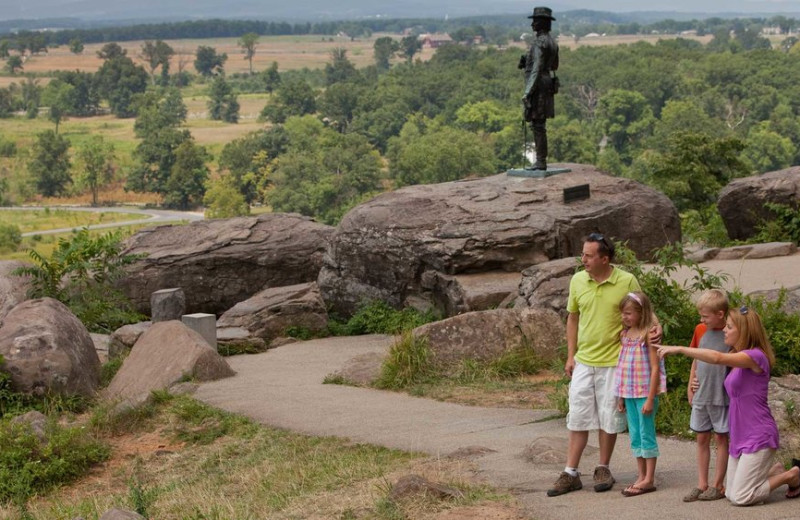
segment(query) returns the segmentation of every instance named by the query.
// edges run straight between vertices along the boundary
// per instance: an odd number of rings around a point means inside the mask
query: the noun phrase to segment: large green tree
[[[380,189],[381,160],[379,155],[364,137],[354,134],[342,134],[325,127],[316,117],[307,116],[290,118],[285,125],[290,149],[265,166],[269,184],[266,194],[266,201],[277,211],[296,212],[314,217],[325,223],[334,224],[352,207]]]
[[[92,194],[92,205],[96,206],[98,202],[98,196],[100,188],[109,183],[113,179],[115,151],[113,144],[105,141],[101,135],[94,135],[77,149],[75,165],[76,175],[79,186],[88,187]]]
[[[135,133],[141,140],[132,154],[136,163],[127,177],[126,188],[138,192],[154,192],[166,197],[170,188],[168,184],[176,159],[176,151],[184,142],[191,141],[192,137],[188,130],[180,127],[186,119],[186,108],[177,88],[150,91],[140,98],[138,110],[139,115],[134,126]]]
[[[64,193],[72,182],[70,174],[69,141],[52,130],[47,130],[38,134],[34,143],[30,159],[28,163],[28,170],[32,177],[36,191],[46,197],[58,196]]]
[[[238,123],[240,106],[231,86],[223,76],[218,76],[213,81],[210,90],[207,105],[209,111],[209,115],[212,120],[219,120],[231,123]]]
[[[133,104],[134,95],[145,92],[148,82],[148,73],[140,66],[135,64],[117,44],[108,44],[98,53],[105,61],[96,74],[97,85],[100,96],[108,100],[111,111],[119,117],[130,117],[135,115]]]
[[[444,126],[432,121],[417,117],[405,124],[399,136],[390,140],[387,156],[390,160],[390,174],[396,181],[400,185],[437,183],[462,179],[471,175],[486,175],[497,173],[497,161],[491,143],[483,140],[476,134],[455,128]]]
[[[238,44],[242,49],[244,53],[244,59],[248,60],[249,64],[249,73],[252,74],[253,70],[252,62],[255,55],[259,37],[257,33],[249,32],[240,37]]]
[[[194,66],[198,73],[205,77],[221,74],[224,68],[224,64],[228,57],[226,53],[218,54],[215,48],[208,46],[198,46],[195,57]]]

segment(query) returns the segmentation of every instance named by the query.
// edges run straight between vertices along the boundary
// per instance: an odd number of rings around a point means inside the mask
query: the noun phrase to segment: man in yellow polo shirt
[[[568,303],[567,334],[568,357],[565,366],[565,372],[571,379],[569,390],[569,410],[567,418],[568,438],[567,465],[552,488],[547,491],[548,496],[557,496],[583,488],[578,467],[588,440],[589,430],[599,430],[599,464],[593,472],[594,490],[598,492],[610,490],[615,481],[608,467],[618,434],[626,429],[625,415],[617,411],[617,402],[613,387],[614,373],[620,349],[621,315],[617,305],[627,293],[641,290],[639,283],[633,275],[612,265],[614,254],[614,243],[599,233],[591,233],[584,241],[581,258],[584,269],[573,276],[570,283]]]

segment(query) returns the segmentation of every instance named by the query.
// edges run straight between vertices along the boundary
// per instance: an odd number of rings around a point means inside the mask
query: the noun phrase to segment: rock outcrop
[[[30,282],[28,277],[19,276],[12,274],[15,269],[28,265],[30,265],[23,262],[7,260],[0,261],[0,321],[14,307],[27,299],[27,293],[30,288]]]
[[[503,353],[519,348],[531,348],[543,362],[555,359],[559,345],[564,342],[565,328],[558,314],[544,309],[497,309],[466,313],[440,321],[427,324],[413,330],[413,334],[418,337],[426,337],[433,356],[431,361],[438,367],[445,370],[456,366],[463,360],[491,361],[501,357]]]
[[[565,258],[532,266],[522,271],[522,279],[519,286],[518,296],[514,303],[514,308],[523,308],[527,307],[548,309],[558,313],[565,319],[567,315],[566,308],[569,291],[569,285],[571,278],[576,271],[579,265],[575,258]]]
[[[749,296],[764,298],[765,301],[772,302],[778,301],[782,291],[785,292],[784,299],[781,306],[781,310],[788,314],[800,314],[800,285],[778,289],[774,289],[749,292]]]
[[[288,328],[294,327],[312,332],[319,332],[327,327],[327,312],[316,282],[265,289],[247,300],[239,303],[224,313],[217,321],[217,329],[236,328],[248,330],[250,336],[261,338],[267,346],[276,338],[285,336]],[[227,335],[223,332],[223,338]]]
[[[3,320],[0,329],[0,353],[5,361],[5,370],[10,373],[14,389],[20,392],[38,395],[43,394],[93,396],[99,384],[100,362],[88,330],[65,305],[52,298],[26,300],[12,309]]]
[[[452,275],[497,271],[516,272],[535,264],[580,254],[585,235],[598,230],[612,238],[625,241],[640,257],[645,258],[655,249],[681,239],[678,212],[666,196],[635,181],[609,176],[590,166],[571,164],[572,172],[541,179],[510,177],[504,174],[479,179],[408,187],[381,195],[351,210],[343,219],[332,236],[318,280],[324,300],[339,314],[349,315],[364,301],[383,300],[397,307],[438,300],[435,290],[438,274]],[[590,198],[569,203],[563,203],[563,189],[585,184],[590,186]]]
[[[190,329],[180,321],[174,320],[155,323],[142,334],[123,363],[120,369],[102,394],[105,399],[122,403],[128,406],[137,406],[146,402],[149,398],[152,391],[165,389],[185,378],[192,378],[202,382],[235,375],[227,363],[198,333]]]
[[[722,189],[719,196],[717,206],[730,238],[736,240],[745,240],[757,234],[757,226],[763,221],[775,218],[771,212],[764,204],[768,202],[786,205],[796,208],[800,205],[800,165],[786,169],[755,176],[735,179]]]
[[[150,296],[156,290],[180,287],[185,292],[187,314],[201,312],[219,314],[265,288],[315,281],[321,266],[323,253],[333,228],[296,214],[277,214],[200,221],[181,226],[163,226],[141,230],[127,241],[124,253],[147,255],[129,267],[127,276],[120,282],[120,286],[140,312],[150,314]]]

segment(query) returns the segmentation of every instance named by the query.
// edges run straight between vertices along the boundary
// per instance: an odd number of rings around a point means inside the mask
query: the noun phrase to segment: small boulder
[[[88,330],[63,303],[51,298],[26,300],[12,309],[4,319],[0,328],[0,353],[5,361],[5,370],[10,373],[14,389],[19,392],[40,395],[44,394],[93,396],[99,384],[100,362]]]
[[[557,355],[558,346],[564,341],[565,328],[558,314],[549,310],[537,308],[533,309],[499,309],[466,313],[416,328],[413,333],[416,337],[428,337],[429,347],[433,353],[433,364],[445,369],[456,365],[466,359],[489,361],[496,359],[506,352],[519,348],[531,348],[544,361],[553,360]]]
[[[31,288],[30,279],[26,276],[20,276],[12,274],[14,270],[31,264],[18,261],[8,261],[4,260],[0,262],[0,321],[14,307],[27,299],[27,293]]]
[[[420,495],[426,496],[440,500],[450,500],[462,498],[463,494],[460,490],[431,481],[419,475],[412,474],[401,477],[392,487],[390,494],[390,498],[395,501],[404,499]]]
[[[762,298],[766,301],[773,302],[778,300],[782,291],[785,291],[785,295],[781,310],[788,314],[800,314],[800,285],[797,285],[787,288],[756,291],[747,294],[752,297]]]
[[[45,442],[47,439],[46,431],[47,421],[47,417],[42,413],[38,411],[30,411],[26,413],[15,417],[10,421],[14,424],[27,424],[31,429],[34,435],[38,438],[40,442]]]
[[[137,513],[131,511],[114,508],[105,512],[98,520],[145,520],[145,518]]]
[[[800,201],[800,166],[794,166],[790,168],[733,180],[720,191],[717,207],[730,238],[736,240],[745,240],[755,235],[758,227],[763,221],[771,220],[775,217],[765,203],[771,202],[797,208]]]
[[[109,357],[108,353],[109,351],[110,339],[110,335],[105,334],[93,333],[89,333],[100,362],[102,364],[108,361]]]
[[[379,378],[381,373],[382,365],[386,355],[375,352],[358,355],[348,360],[342,368],[331,374],[331,376],[339,377],[347,383],[359,386],[367,386]]]
[[[152,321],[146,321],[133,324],[124,325],[116,330],[110,335],[108,353],[109,359],[113,359],[129,351],[143,333],[152,325]]]
[[[148,400],[152,391],[166,389],[185,378],[192,378],[202,382],[235,375],[233,371],[222,357],[196,332],[188,328],[180,321],[174,320],[164,322],[154,323],[138,340],[109,385],[103,392],[103,397],[110,401],[118,401],[134,407],[144,403]]]
[[[327,312],[316,282],[288,286],[265,289],[247,300],[237,304],[221,315],[217,322],[217,327],[224,329],[231,328],[246,329],[250,336],[261,338],[268,345],[276,338],[283,336],[288,328],[295,327],[317,333],[327,328]]]
[[[779,256],[787,256],[796,253],[797,247],[794,243],[788,242],[769,242],[771,243],[751,244],[731,247],[720,249],[714,257],[714,260],[736,260],[745,258],[752,259],[769,258]]]

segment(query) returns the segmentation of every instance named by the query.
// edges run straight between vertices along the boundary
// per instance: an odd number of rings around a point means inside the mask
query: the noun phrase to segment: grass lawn
[[[377,519],[395,520],[400,518],[431,519],[444,510],[458,517],[458,509],[479,506],[506,511],[513,510],[511,497],[480,484],[469,461],[435,458],[332,438],[312,437],[262,426],[242,417],[218,411],[188,397],[171,397],[159,392],[154,404],[111,418],[101,406],[76,420],[111,447],[111,458],[78,481],[28,501],[25,519],[70,519],[75,517],[94,518],[113,507],[135,510],[149,518],[169,519]],[[401,476],[413,473],[461,490],[465,498],[442,502],[420,496],[394,503],[387,497],[392,484]],[[14,506],[0,506],[0,518],[23,518]],[[500,519],[519,516],[491,516]]]

